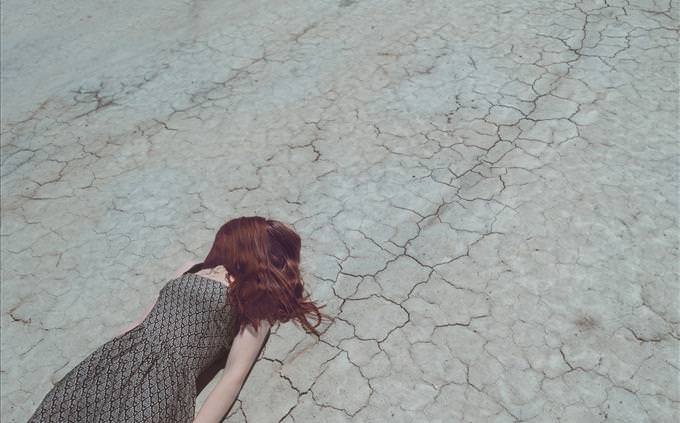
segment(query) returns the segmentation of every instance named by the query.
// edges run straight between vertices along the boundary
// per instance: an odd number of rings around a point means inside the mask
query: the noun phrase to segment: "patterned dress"
[[[28,423],[57,422],[101,423],[108,422],[192,422],[195,413],[196,381],[199,374],[229,349],[236,332],[227,295],[229,287],[225,283],[195,274],[186,274],[167,282],[160,292],[156,303],[147,316],[137,327],[103,344],[65,375],[47,394],[30,419]]]

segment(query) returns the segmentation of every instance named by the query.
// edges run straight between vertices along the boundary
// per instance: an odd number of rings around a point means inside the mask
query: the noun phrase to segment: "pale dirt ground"
[[[289,323],[277,327],[227,422],[274,422],[677,422],[679,405],[678,202],[678,6],[667,1],[223,1],[44,1],[6,0],[2,2],[2,422],[23,422],[56,380],[142,312],[179,264],[206,255],[216,228],[234,216],[259,214],[290,222],[302,235],[304,278],[312,294],[339,320],[317,341]]]

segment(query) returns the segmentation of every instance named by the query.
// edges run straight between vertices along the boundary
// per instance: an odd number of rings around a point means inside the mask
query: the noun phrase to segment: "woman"
[[[254,216],[232,219],[221,227],[205,260],[182,270],[162,288],[155,303],[147,309],[143,317],[126,331],[101,346],[63,377],[45,397],[28,422],[220,422],[231,407],[262,347],[272,324],[292,321],[319,337],[316,329],[327,316],[305,295],[299,268],[301,239],[293,230],[279,221]],[[223,355],[227,355],[222,376],[195,417],[195,400],[200,377]],[[316,323],[313,327],[306,315],[316,315]]]

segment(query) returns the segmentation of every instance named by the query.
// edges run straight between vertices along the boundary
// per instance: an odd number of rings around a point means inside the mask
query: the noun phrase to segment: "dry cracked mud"
[[[309,291],[336,320],[318,341],[290,323],[277,326],[226,422],[345,422],[676,422],[680,416],[680,316],[678,276],[678,4],[667,1],[403,1],[70,1],[54,3],[3,0],[2,43],[2,421],[24,422],[52,384],[89,353],[141,314],[179,263],[204,257],[217,228],[231,217],[260,214],[290,222],[303,237],[303,274]]]

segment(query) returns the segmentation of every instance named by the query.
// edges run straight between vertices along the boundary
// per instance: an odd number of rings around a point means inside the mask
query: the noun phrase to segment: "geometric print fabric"
[[[185,274],[166,283],[159,293],[157,302],[144,320],[135,328],[103,344],[67,373],[46,395],[28,422],[33,423],[89,423],[138,422],[142,423],[191,422],[195,414],[196,381],[200,373],[212,364],[224,351],[228,352],[236,332],[228,299],[228,287],[225,283],[195,274]]]

